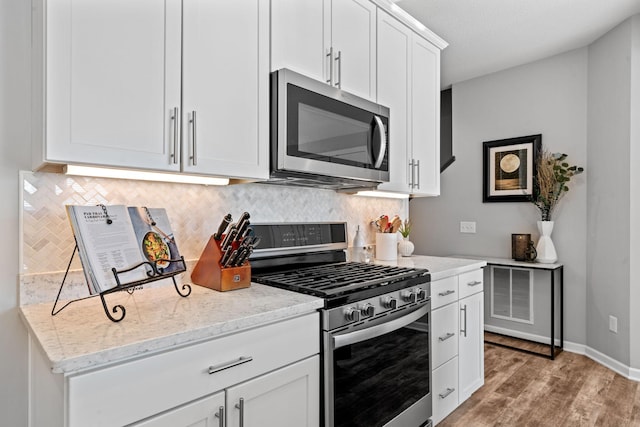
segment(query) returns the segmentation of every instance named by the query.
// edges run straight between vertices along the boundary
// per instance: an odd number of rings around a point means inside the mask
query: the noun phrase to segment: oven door
[[[348,427],[413,426],[426,425],[432,414],[431,402],[430,355],[430,299],[418,305],[372,321],[349,330],[333,334],[329,332],[324,332],[324,375],[325,427]]]

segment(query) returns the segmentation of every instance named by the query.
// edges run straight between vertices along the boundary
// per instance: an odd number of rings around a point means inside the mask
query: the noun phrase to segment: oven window
[[[429,334],[428,327],[424,328],[415,323],[406,327],[372,339],[334,350],[334,426],[355,427],[371,427],[384,425],[430,392]]]

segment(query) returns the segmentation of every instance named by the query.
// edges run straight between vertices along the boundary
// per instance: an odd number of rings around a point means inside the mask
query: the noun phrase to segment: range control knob
[[[402,298],[404,302],[411,303],[415,303],[417,299],[417,295],[415,290],[411,289],[413,290],[403,292],[402,294]]]
[[[416,290],[417,299],[418,301],[425,300],[427,296],[426,290],[424,289],[420,289],[420,288]]]
[[[371,317],[375,314],[375,309],[373,305],[369,303],[365,303],[360,309],[360,312],[363,318],[364,317]]]
[[[354,321],[358,321],[360,317],[360,311],[354,307],[349,307],[345,309],[344,314],[346,320],[350,322]]]
[[[396,309],[397,307],[397,299],[391,296],[387,296],[382,299],[382,303],[381,301],[383,307],[389,309]]]

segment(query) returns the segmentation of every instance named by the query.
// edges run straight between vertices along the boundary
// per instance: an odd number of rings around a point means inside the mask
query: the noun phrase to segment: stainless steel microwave
[[[378,184],[389,180],[389,109],[385,107],[287,69],[281,69],[272,73],[271,81],[271,182],[276,183],[338,189],[347,188],[375,188]]]

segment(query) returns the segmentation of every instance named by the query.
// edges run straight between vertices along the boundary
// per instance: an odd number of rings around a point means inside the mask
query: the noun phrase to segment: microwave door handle
[[[374,120],[375,122],[374,127],[379,129],[378,136],[379,134],[379,147],[377,155],[374,158],[374,168],[379,169],[383,161],[386,151],[387,146],[386,141],[386,134],[384,128],[384,124],[379,116],[374,116]],[[374,138],[376,134],[374,131]]]
[[[429,312],[430,308],[430,304],[426,304],[408,314],[388,322],[382,323],[372,327],[344,334],[334,335],[333,337],[334,349],[342,347],[371,339],[376,337],[396,330],[406,326],[416,321]]]

